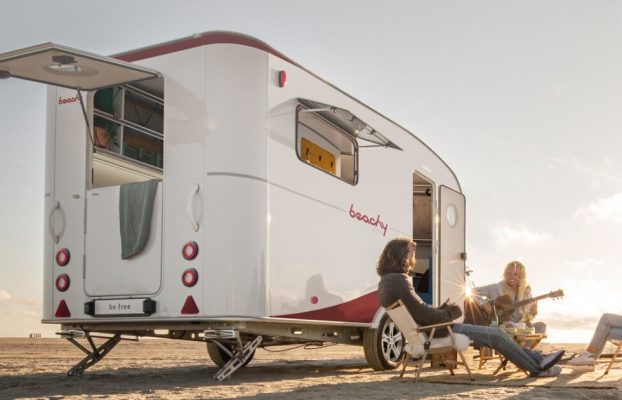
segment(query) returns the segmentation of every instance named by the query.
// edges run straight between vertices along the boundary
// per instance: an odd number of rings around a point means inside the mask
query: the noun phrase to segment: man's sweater
[[[399,300],[403,302],[410,313],[419,325],[431,325],[440,323],[451,322],[462,315],[461,309],[456,305],[444,305],[438,308],[432,307],[423,302],[420,297],[416,294],[409,276],[402,273],[389,273],[382,276],[378,286],[378,298],[381,306],[387,307]],[[447,335],[447,329],[437,330],[435,337],[443,337]]]

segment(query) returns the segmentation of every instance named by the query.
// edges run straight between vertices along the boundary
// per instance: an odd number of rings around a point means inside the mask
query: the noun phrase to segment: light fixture
[[[195,241],[190,241],[185,244],[182,249],[182,254],[183,258],[187,260],[191,260],[195,259],[198,254],[199,248],[198,250],[198,245]]]
[[[56,259],[56,263],[60,266],[65,266],[69,263],[70,259],[70,253],[68,249],[67,248],[63,248],[59,250],[58,251],[55,258]]]
[[[278,72],[278,83],[279,87],[285,87],[287,83],[287,75],[286,71],[282,70]]]
[[[182,275],[182,283],[187,287],[191,287],[195,286],[198,280],[198,274],[197,270],[193,268],[189,268],[184,271]]]
[[[56,64],[51,64],[45,67],[44,67],[48,72],[59,75],[64,75],[87,76],[95,76],[98,72],[96,69],[89,67],[76,64],[62,64],[58,63]]]
[[[57,277],[55,284],[56,282],[56,287],[60,292],[64,292],[69,288],[70,284],[70,279],[68,275],[66,274],[62,274]]]
[[[55,63],[63,65],[75,64],[77,63],[74,57],[73,56],[62,54],[64,55],[56,55],[52,56],[52,61]]]

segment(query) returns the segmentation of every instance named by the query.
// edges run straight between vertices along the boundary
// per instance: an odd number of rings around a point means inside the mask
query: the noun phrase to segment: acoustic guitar
[[[560,298],[564,296],[563,290],[559,289],[545,294],[520,301],[512,303],[510,297],[506,295],[501,296],[494,300],[487,299],[489,306],[480,305],[470,298],[466,298],[464,305],[465,317],[464,322],[468,324],[489,326],[494,316],[492,310],[493,304],[500,325],[509,319],[514,310],[525,305],[547,298]]]

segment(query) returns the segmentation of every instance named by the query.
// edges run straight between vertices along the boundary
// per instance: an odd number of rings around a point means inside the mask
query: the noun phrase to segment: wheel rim
[[[402,354],[403,346],[402,334],[392,320],[388,320],[385,324],[383,328],[381,341],[383,353],[386,360],[392,362],[397,362]]]

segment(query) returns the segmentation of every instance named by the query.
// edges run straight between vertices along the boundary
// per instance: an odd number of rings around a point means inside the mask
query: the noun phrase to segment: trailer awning
[[[0,78],[14,77],[79,90],[95,90],[107,87],[154,78],[160,76],[157,71],[107,57],[51,43],[46,43],[1,54],[0,55]]]

